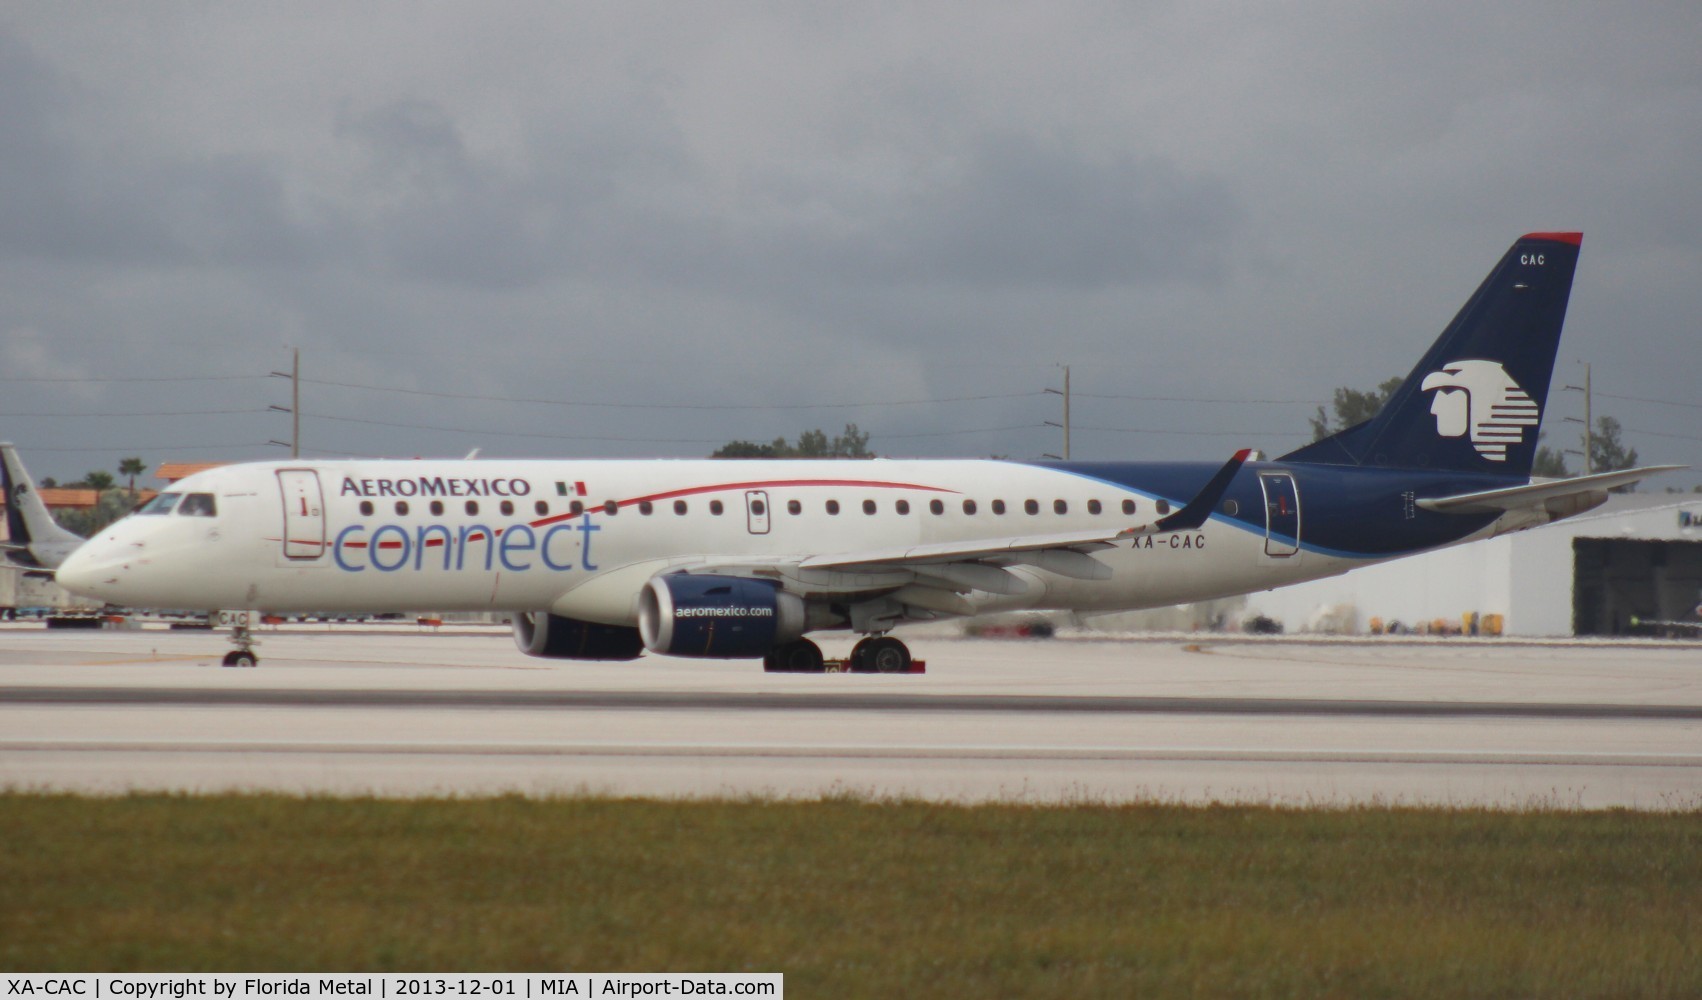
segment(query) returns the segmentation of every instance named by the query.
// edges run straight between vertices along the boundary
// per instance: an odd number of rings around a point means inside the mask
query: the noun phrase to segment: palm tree
[[[101,491],[111,488],[114,484],[114,477],[109,473],[99,470],[95,470],[86,474],[83,480],[86,487]]]
[[[136,493],[134,483],[135,477],[145,471],[145,465],[140,457],[129,457],[121,460],[118,466],[119,474],[128,476],[128,488],[133,501]]]

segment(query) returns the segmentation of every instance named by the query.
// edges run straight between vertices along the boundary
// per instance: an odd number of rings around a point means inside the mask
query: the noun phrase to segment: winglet
[[[1226,462],[1199,493],[1182,508],[1152,524],[1129,530],[1123,534],[1147,534],[1193,530],[1203,525],[1226,492],[1231,482],[1242,466],[1253,454],[1253,449],[1242,449]]]

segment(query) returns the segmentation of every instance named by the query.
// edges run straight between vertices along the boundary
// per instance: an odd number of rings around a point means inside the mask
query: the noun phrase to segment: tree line
[[[113,473],[103,470],[92,470],[76,481],[60,483],[53,477],[44,477],[39,484],[41,488],[90,489],[97,491],[98,497],[95,507],[83,509],[62,509],[52,512],[55,520],[64,528],[85,537],[91,536],[125,515],[136,506],[137,493],[135,479],[145,471],[146,465],[140,457],[126,457],[117,464],[117,473],[126,478],[127,486],[121,490]]]

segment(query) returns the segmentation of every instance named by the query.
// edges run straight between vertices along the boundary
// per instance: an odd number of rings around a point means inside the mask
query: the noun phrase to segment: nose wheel
[[[259,661],[254,649],[258,642],[251,630],[246,624],[236,624],[232,626],[231,641],[235,648],[225,654],[222,661],[223,667],[249,668],[257,666]]]

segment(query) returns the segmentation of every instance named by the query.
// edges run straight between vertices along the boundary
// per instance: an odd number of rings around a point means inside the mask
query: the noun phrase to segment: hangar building
[[[1698,623],[1702,592],[1702,496],[1682,494],[1615,494],[1599,509],[1550,525],[1354,571],[1345,575],[1250,595],[1246,615],[1263,614],[1282,623],[1288,632],[1314,630],[1334,624],[1339,630],[1366,631],[1372,618],[1411,625],[1439,620],[1459,624],[1467,613],[1503,616],[1504,634],[1524,636],[1663,634],[1702,636],[1702,629],[1650,626],[1650,622]]]

